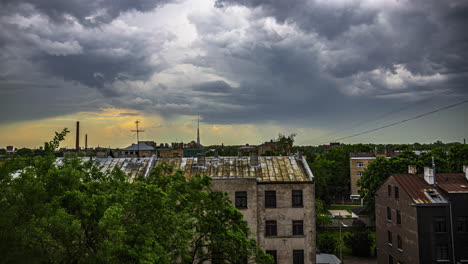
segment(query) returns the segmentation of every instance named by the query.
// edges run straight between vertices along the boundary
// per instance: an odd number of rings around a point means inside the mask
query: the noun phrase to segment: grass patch
[[[338,242],[338,245],[336,250],[335,255],[339,256],[339,248],[340,234],[339,230],[317,230],[317,235],[331,234]],[[352,250],[345,245],[343,240],[342,244],[342,248],[343,256],[352,256]],[[370,231],[370,235],[373,239],[374,241],[373,245],[374,244],[371,248],[371,254],[373,254],[375,246],[375,240],[376,234],[374,229],[374,231]],[[351,232],[342,228],[341,237],[342,239],[348,234]]]
[[[359,205],[353,205],[349,206],[343,205],[336,205],[332,206],[329,206],[328,210],[350,210],[355,208],[362,207]]]

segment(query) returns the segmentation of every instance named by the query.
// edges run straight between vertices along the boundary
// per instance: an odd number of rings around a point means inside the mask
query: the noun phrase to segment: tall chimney
[[[465,173],[465,177],[468,181],[468,165],[463,165],[463,173]]]
[[[206,164],[205,158],[205,154],[203,153],[198,153],[197,158],[197,166],[202,166],[203,168]]]
[[[416,165],[408,165],[408,173],[411,174],[415,174],[417,173],[417,169]]]
[[[259,161],[258,154],[257,152],[251,152],[250,155],[250,165],[253,166],[257,166],[259,165]]]
[[[85,152],[87,152],[88,148],[88,138],[86,133],[85,135]]]
[[[431,185],[434,185],[434,172],[432,168],[428,167],[424,167],[424,178],[427,183]]]
[[[76,151],[79,151],[80,150],[79,137],[80,133],[79,132],[79,121],[77,121],[76,124]]]

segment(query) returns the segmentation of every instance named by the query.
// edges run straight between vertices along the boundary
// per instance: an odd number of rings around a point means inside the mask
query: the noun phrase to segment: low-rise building
[[[378,263],[387,263],[391,264],[404,263],[468,263],[468,182],[467,167],[463,166],[464,173],[434,173],[433,168],[425,168],[424,174],[414,174],[414,168],[410,168],[408,174],[395,174],[389,177],[376,193],[376,239]]]
[[[392,152],[388,153],[384,153],[364,152],[350,152],[350,179],[351,195],[355,196],[359,195],[359,189],[357,185],[357,181],[362,177],[364,171],[370,163],[378,157],[383,157],[390,158],[399,154]]]
[[[260,247],[275,257],[276,263],[292,264],[315,263],[316,248],[315,243],[315,205],[313,176],[304,158],[299,156],[264,156],[260,157],[253,152],[249,157],[206,157],[202,155],[195,157],[171,158],[157,158],[156,166],[166,163],[172,165],[183,172],[187,179],[197,174],[203,174],[212,177],[212,185],[213,189],[226,192],[235,206],[241,211]]]

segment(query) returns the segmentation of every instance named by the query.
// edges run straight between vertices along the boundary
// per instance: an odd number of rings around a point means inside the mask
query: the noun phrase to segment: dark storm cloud
[[[150,11],[155,8],[161,5],[173,1],[159,0],[98,0],[69,0],[65,1],[61,0],[46,0],[42,1],[28,0],[2,0],[0,3],[5,10],[23,11],[23,13],[33,13],[34,11],[27,7],[30,6],[39,12],[46,15],[52,20],[60,23],[66,21],[68,15],[78,20],[81,24],[89,26],[101,25],[110,22],[124,12],[134,10],[144,12]]]
[[[227,93],[231,92],[232,87],[227,83],[223,81],[211,81],[213,82],[208,82],[196,85],[193,88],[194,91],[197,91],[211,93]]]

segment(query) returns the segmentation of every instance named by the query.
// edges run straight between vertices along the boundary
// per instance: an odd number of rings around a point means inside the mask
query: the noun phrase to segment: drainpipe
[[[451,234],[452,258],[452,263],[455,264],[456,264],[455,253],[454,236],[453,226],[453,222],[452,209],[451,202],[449,202],[449,206],[450,220],[450,228]]]

